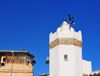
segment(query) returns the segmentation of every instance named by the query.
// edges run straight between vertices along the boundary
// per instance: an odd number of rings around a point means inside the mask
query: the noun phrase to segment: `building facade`
[[[85,76],[89,74],[91,71],[92,73],[91,62],[92,61],[87,61],[82,59],[82,36],[81,31],[75,32],[73,28],[71,27],[70,29],[70,26],[65,20],[60,27],[59,27],[55,33],[50,33],[49,38],[49,51],[50,61],[49,70],[50,76],[83,76],[83,75]]]
[[[0,76],[33,76],[33,67],[31,63],[31,58],[35,58],[35,56],[34,56],[28,52],[26,51],[11,51],[1,50],[0,53]]]

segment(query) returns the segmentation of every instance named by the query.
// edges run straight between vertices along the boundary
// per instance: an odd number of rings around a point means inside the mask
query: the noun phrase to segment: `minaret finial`
[[[69,25],[74,24],[76,23],[73,21],[71,23],[72,18],[75,18],[73,17],[74,16],[70,17],[70,14],[68,14],[69,20]],[[70,25],[69,28],[70,30]]]
[[[64,21],[66,21],[66,18],[64,18]]]

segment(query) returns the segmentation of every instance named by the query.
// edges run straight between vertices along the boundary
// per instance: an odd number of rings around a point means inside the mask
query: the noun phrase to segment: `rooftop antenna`
[[[75,16],[70,17],[70,14],[68,14],[69,20],[69,29],[70,31],[70,26],[71,24],[75,24],[75,22],[73,20],[71,23],[71,21],[74,17]]]

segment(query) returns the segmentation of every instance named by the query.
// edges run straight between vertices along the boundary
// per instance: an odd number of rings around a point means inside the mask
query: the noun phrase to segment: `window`
[[[28,58],[27,63],[28,66],[30,62],[30,61]]]
[[[3,62],[5,62],[5,60],[7,59],[3,58]]]
[[[68,56],[66,55],[64,55],[64,61],[68,61]]]
[[[6,64],[2,63],[1,62],[1,66],[4,66]]]

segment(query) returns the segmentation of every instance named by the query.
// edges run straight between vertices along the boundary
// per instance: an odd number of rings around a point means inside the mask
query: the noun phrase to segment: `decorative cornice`
[[[82,41],[77,40],[73,38],[72,39],[68,39],[60,38],[61,39],[57,39],[50,43],[49,45],[49,49],[51,49],[57,46],[58,45],[74,45],[82,48]]]

